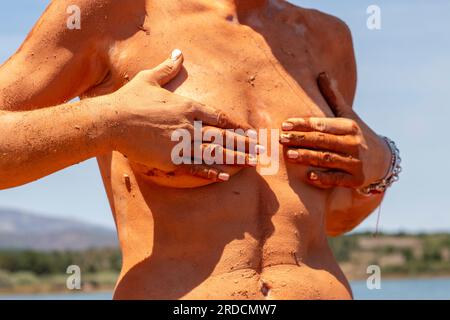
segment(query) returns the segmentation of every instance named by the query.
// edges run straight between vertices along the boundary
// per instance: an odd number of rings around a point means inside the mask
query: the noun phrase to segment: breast
[[[178,94],[218,108],[250,121],[257,127],[279,127],[283,118],[295,116],[332,116],[317,88],[316,79],[321,66],[315,66],[316,62],[304,49],[312,50],[306,37],[299,37],[295,43],[288,41],[290,47],[276,42],[273,35],[290,33],[292,28],[288,26],[281,30],[271,30],[281,26],[263,25],[264,35],[247,26],[229,22],[212,14],[202,13],[202,18],[189,15],[180,15],[175,23],[169,25],[157,15],[148,16],[148,32],[139,32],[125,41],[116,44],[110,53],[113,82],[116,86],[131,78],[140,71],[155,66],[166,59],[172,49],[178,48],[183,51],[185,58],[184,69],[176,79],[167,85],[168,89]],[[292,52],[302,52],[294,56]]]
[[[139,32],[129,39],[117,44],[111,51],[112,80],[109,86],[118,87],[143,69],[155,66],[166,58],[171,48],[179,48],[183,51],[185,58],[184,68],[176,79],[167,85],[166,89],[180,95],[214,107],[240,120],[248,123],[257,129],[279,129],[284,120],[293,117],[330,116],[331,112],[319,92],[316,82],[316,70],[320,69],[306,55],[296,60],[289,54],[281,55],[271,48],[262,35],[248,27],[232,25],[212,17],[208,20],[211,25],[206,28],[201,24],[195,25],[196,21],[205,21],[182,17],[170,29],[163,23],[155,22],[151,26],[151,34]],[[170,187],[200,187],[211,183],[205,180],[164,172],[150,176],[146,174],[156,169],[134,164],[136,172],[145,176],[148,180]],[[306,45],[300,43],[298,48],[290,49],[295,50]]]

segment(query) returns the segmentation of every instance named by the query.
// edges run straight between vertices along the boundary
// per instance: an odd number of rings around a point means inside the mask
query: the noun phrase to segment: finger
[[[287,133],[283,133],[280,138],[280,143],[285,146],[299,148],[305,148],[324,151],[332,151],[341,154],[349,155],[357,158],[359,154],[359,150],[357,138],[353,136],[334,135],[320,132],[298,132],[294,131]]]
[[[208,180],[216,182],[225,182],[229,180],[230,179],[230,175],[218,169],[209,166],[203,165],[186,165],[182,167],[181,171],[186,171],[189,175]]]
[[[362,165],[360,160],[351,157],[347,157],[334,153],[301,149],[291,150],[293,149],[287,151],[287,156],[289,161],[300,164],[323,168],[333,169],[337,169],[351,173],[359,173],[362,169]]]
[[[313,118],[292,118],[285,121],[282,125],[282,129],[285,131],[295,131],[308,132],[315,131],[339,135],[352,135],[358,133],[358,127],[356,123],[352,120],[344,118]]]
[[[225,129],[236,129],[249,130],[253,128],[248,124],[243,121],[239,121],[230,117],[223,112],[211,107],[201,104],[197,103],[195,113],[196,120],[199,120],[203,122],[208,125]]]
[[[238,151],[245,153],[257,154],[264,153],[266,148],[262,145],[258,145],[256,139],[243,135],[237,133],[233,131],[229,130],[222,129],[208,126],[202,128],[202,142],[213,142],[220,145],[224,146],[227,150]]]
[[[194,159],[201,160],[205,163],[209,165],[216,164],[224,164],[233,166],[244,167],[255,167],[257,164],[257,158],[256,156],[237,151],[233,151],[228,149],[225,149],[220,145],[210,143],[210,144],[202,143],[204,144],[194,144],[192,148],[192,158]],[[199,155],[201,155],[202,159],[198,159]]]
[[[156,85],[163,86],[169,82],[177,76],[180,71],[182,67],[183,61],[183,55],[180,50],[176,49],[172,53],[171,57],[166,60],[162,63],[156,67],[152,69],[147,71],[145,75],[147,80],[151,83]]]
[[[312,184],[321,187],[329,188],[330,187],[338,187],[355,188],[360,187],[362,183],[361,179],[357,177],[347,173],[336,171],[329,171],[325,172],[319,171],[312,171],[308,173],[308,181]]]
[[[352,118],[354,113],[352,108],[345,100],[338,88],[336,80],[330,78],[327,73],[321,73],[318,77],[318,85],[321,92],[328,104],[332,110],[336,117]]]

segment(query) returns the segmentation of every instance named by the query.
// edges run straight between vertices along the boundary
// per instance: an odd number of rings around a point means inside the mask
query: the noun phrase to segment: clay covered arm
[[[87,101],[53,107],[48,107],[61,104],[82,93],[102,79],[105,59],[101,55],[101,47],[106,44],[101,41],[94,41],[94,35],[89,33],[87,26],[92,24],[92,18],[87,18],[96,9],[86,1],[78,1],[86,29],[70,30],[67,26],[69,0],[52,2],[16,53],[0,67],[0,152],[0,188],[13,187],[36,179],[69,165],[87,159],[104,150],[101,140],[106,136],[106,118],[101,116],[101,105],[94,101]]]
[[[367,185],[379,180],[385,176],[390,167],[391,153],[385,141],[378,136],[352,109],[356,91],[357,73],[355,54],[351,32],[345,23],[337,19],[336,29],[339,35],[332,42],[332,47],[330,51],[335,53],[332,65],[328,74],[322,74],[318,80],[319,88],[337,118],[337,122],[352,122],[357,129],[353,142],[357,142],[360,163],[353,168],[357,171],[353,175],[353,185],[347,185],[344,176],[332,175],[318,177],[329,181],[333,187],[329,200],[326,221],[326,228],[329,236],[338,236],[350,231],[356,227],[372,213],[382,202],[385,194],[375,194],[370,197],[366,197],[357,192],[356,188]],[[310,182],[316,185],[320,185],[320,180]]]
[[[81,0],[75,1],[61,0],[52,2],[41,17],[17,52],[4,64],[0,68],[0,107],[5,110],[15,111],[36,109],[64,103],[75,97],[79,96],[102,81],[107,70],[106,48],[110,45],[110,38],[102,35],[107,29],[102,19],[95,18],[108,8],[98,9],[102,1],[93,1]],[[81,29],[68,29],[67,22],[70,16],[67,11],[71,4],[76,4],[80,10]],[[107,3],[111,1],[103,1]]]
[[[314,186],[327,188],[334,187],[330,196],[326,221],[327,233],[331,236],[338,236],[351,230],[357,226],[378,207],[383,199],[384,194],[373,194],[368,197],[360,194],[357,189],[378,181],[385,177],[391,165],[392,155],[387,143],[379,136],[358,116],[338,89],[337,82],[322,74],[319,78],[319,86],[321,90],[337,118],[333,119],[335,124],[349,123],[353,129],[352,133],[347,132],[348,136],[340,139],[347,139],[355,147],[356,153],[353,157],[353,165],[336,166],[343,171],[336,173],[317,172],[310,174],[309,179]],[[331,160],[322,158],[326,162]]]
[[[108,151],[117,150],[127,155],[136,162],[163,168],[171,165],[170,153],[172,146],[170,142],[170,133],[177,128],[189,128],[194,119],[203,120],[205,124],[218,128],[246,128],[216,110],[171,93],[159,87],[176,76],[182,66],[183,58],[181,54],[175,60],[169,59],[154,70],[141,72],[133,81],[112,95],[70,104],[56,105],[88,91],[104,80],[108,58],[104,56],[114,31],[108,31],[109,25],[97,17],[108,13],[109,18],[115,14],[126,17],[125,13],[109,7],[119,2],[107,0],[86,1],[82,0],[76,1],[81,13],[81,30],[71,30],[67,28],[67,7],[73,3],[62,0],[52,2],[22,46],[0,69],[0,162],[0,188],[14,187],[34,180],[73,164]],[[212,174],[205,166],[191,166],[187,173],[211,181],[224,181],[230,177],[225,173]]]
[[[307,182],[319,188],[332,189],[327,206],[326,227],[328,236],[337,236],[351,230],[357,226],[378,207],[383,198],[383,194],[366,197],[359,194],[355,189],[374,182],[384,177],[389,169],[390,161],[390,151],[384,140],[377,136],[357,115],[352,109],[356,88],[356,63],[350,29],[341,21],[336,19],[331,27],[337,33],[332,33],[335,37],[329,40],[329,48],[330,55],[327,70],[333,79],[329,78],[327,74],[320,75],[318,83],[323,95],[337,118],[331,118],[287,119],[283,128],[285,136],[281,143],[287,146],[287,158],[292,162],[317,168],[308,173]]]
[[[328,79],[319,81],[323,93],[335,114],[337,118],[297,118],[287,119],[283,124],[283,132],[280,142],[287,147],[286,156],[290,162],[308,166],[312,168],[307,174],[307,182],[316,187],[326,189],[332,189],[327,205],[326,228],[329,235],[336,236],[351,230],[362,222],[381,202],[383,195],[374,195],[367,197],[360,194],[357,189],[367,186],[382,179],[387,175],[391,161],[391,152],[385,141],[376,134],[363,122],[346,102],[343,97],[337,89],[337,82]]]
[[[102,105],[98,98],[81,102],[31,111],[16,112],[0,111],[0,189],[18,186],[35,180],[71,165],[103,153],[107,150],[107,142],[110,138],[111,132],[109,125],[112,120],[102,112]]]

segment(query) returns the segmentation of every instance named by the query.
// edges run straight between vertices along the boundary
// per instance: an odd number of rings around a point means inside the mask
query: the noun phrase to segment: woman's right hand
[[[154,169],[160,172],[176,172],[194,176],[210,181],[227,181],[237,169],[224,170],[224,166],[188,165],[175,165],[170,157],[174,147],[178,142],[171,141],[172,133],[178,129],[184,129],[189,131],[193,140],[194,121],[202,121],[203,130],[214,130],[223,135],[226,133],[225,129],[251,129],[247,124],[230,118],[222,112],[166,90],[161,87],[171,81],[181,70],[183,62],[183,56],[179,50],[175,50],[171,57],[154,69],[142,71],[126,85],[114,93],[106,97],[108,110],[112,111],[113,143],[111,147],[124,155],[139,166]],[[232,154],[234,158],[242,155],[246,160],[244,166],[254,166],[255,159],[249,153],[250,139],[245,136],[234,134],[235,141],[244,141],[247,147],[244,154],[235,150],[223,149],[224,155]],[[217,148],[217,144],[203,141],[200,148]]]

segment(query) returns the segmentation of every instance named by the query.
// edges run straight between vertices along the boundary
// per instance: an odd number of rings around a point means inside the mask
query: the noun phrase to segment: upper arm
[[[345,23],[339,20],[337,23],[337,40],[335,44],[336,54],[336,61],[333,62],[335,66],[333,71],[339,87],[344,97],[349,105],[352,106],[354,101],[356,92],[357,76],[356,62],[355,53],[351,31]]]
[[[319,38],[318,51],[318,56],[324,69],[319,72],[327,72],[329,76],[337,81],[339,89],[349,105],[353,105],[356,90],[357,78],[357,72],[354,48],[351,32],[347,24],[338,18],[316,10],[309,9],[309,18],[308,23],[314,30],[314,34]]]
[[[113,0],[59,0],[52,1],[17,52],[5,63],[0,68],[0,109],[9,110],[25,110],[60,104],[78,96],[101,79],[105,72],[107,60],[106,56],[109,38],[101,35],[107,31],[107,25],[101,17],[102,11],[108,10],[107,4]],[[70,5],[77,5],[80,9],[81,29],[69,29],[66,24],[72,14],[67,10]]]
[[[352,106],[354,101],[356,91],[357,79],[357,69],[352,37],[350,30],[346,23],[339,19],[334,17],[332,17],[330,22],[333,28],[333,35],[331,43],[330,54],[332,54],[331,59],[331,64],[330,69],[331,77],[337,80],[338,86],[340,91],[343,95],[349,105]]]
[[[337,18],[333,18],[335,34],[332,44],[332,52],[335,53],[332,60],[333,65],[330,70],[332,78],[336,79],[340,91],[350,106],[353,106],[356,91],[357,79],[357,71],[356,62],[351,31],[345,23]],[[337,187],[330,196],[333,200],[329,202],[328,212],[326,220],[326,228],[328,236],[338,236],[350,231],[362,222],[366,215],[360,213],[361,209],[355,202],[354,196],[352,190],[347,188]]]
[[[348,104],[352,106],[355,98],[357,79],[357,69],[352,37],[350,30],[346,24],[338,18],[323,14],[321,14],[321,23],[323,30],[326,30],[326,37],[324,40],[326,46],[324,52],[326,64],[325,68],[330,77],[336,80],[340,91],[346,100]],[[326,221],[326,231],[329,236],[336,236],[344,233],[356,227],[366,216],[366,208],[354,199],[352,190],[346,188],[336,187],[330,196],[332,200],[328,202]]]

